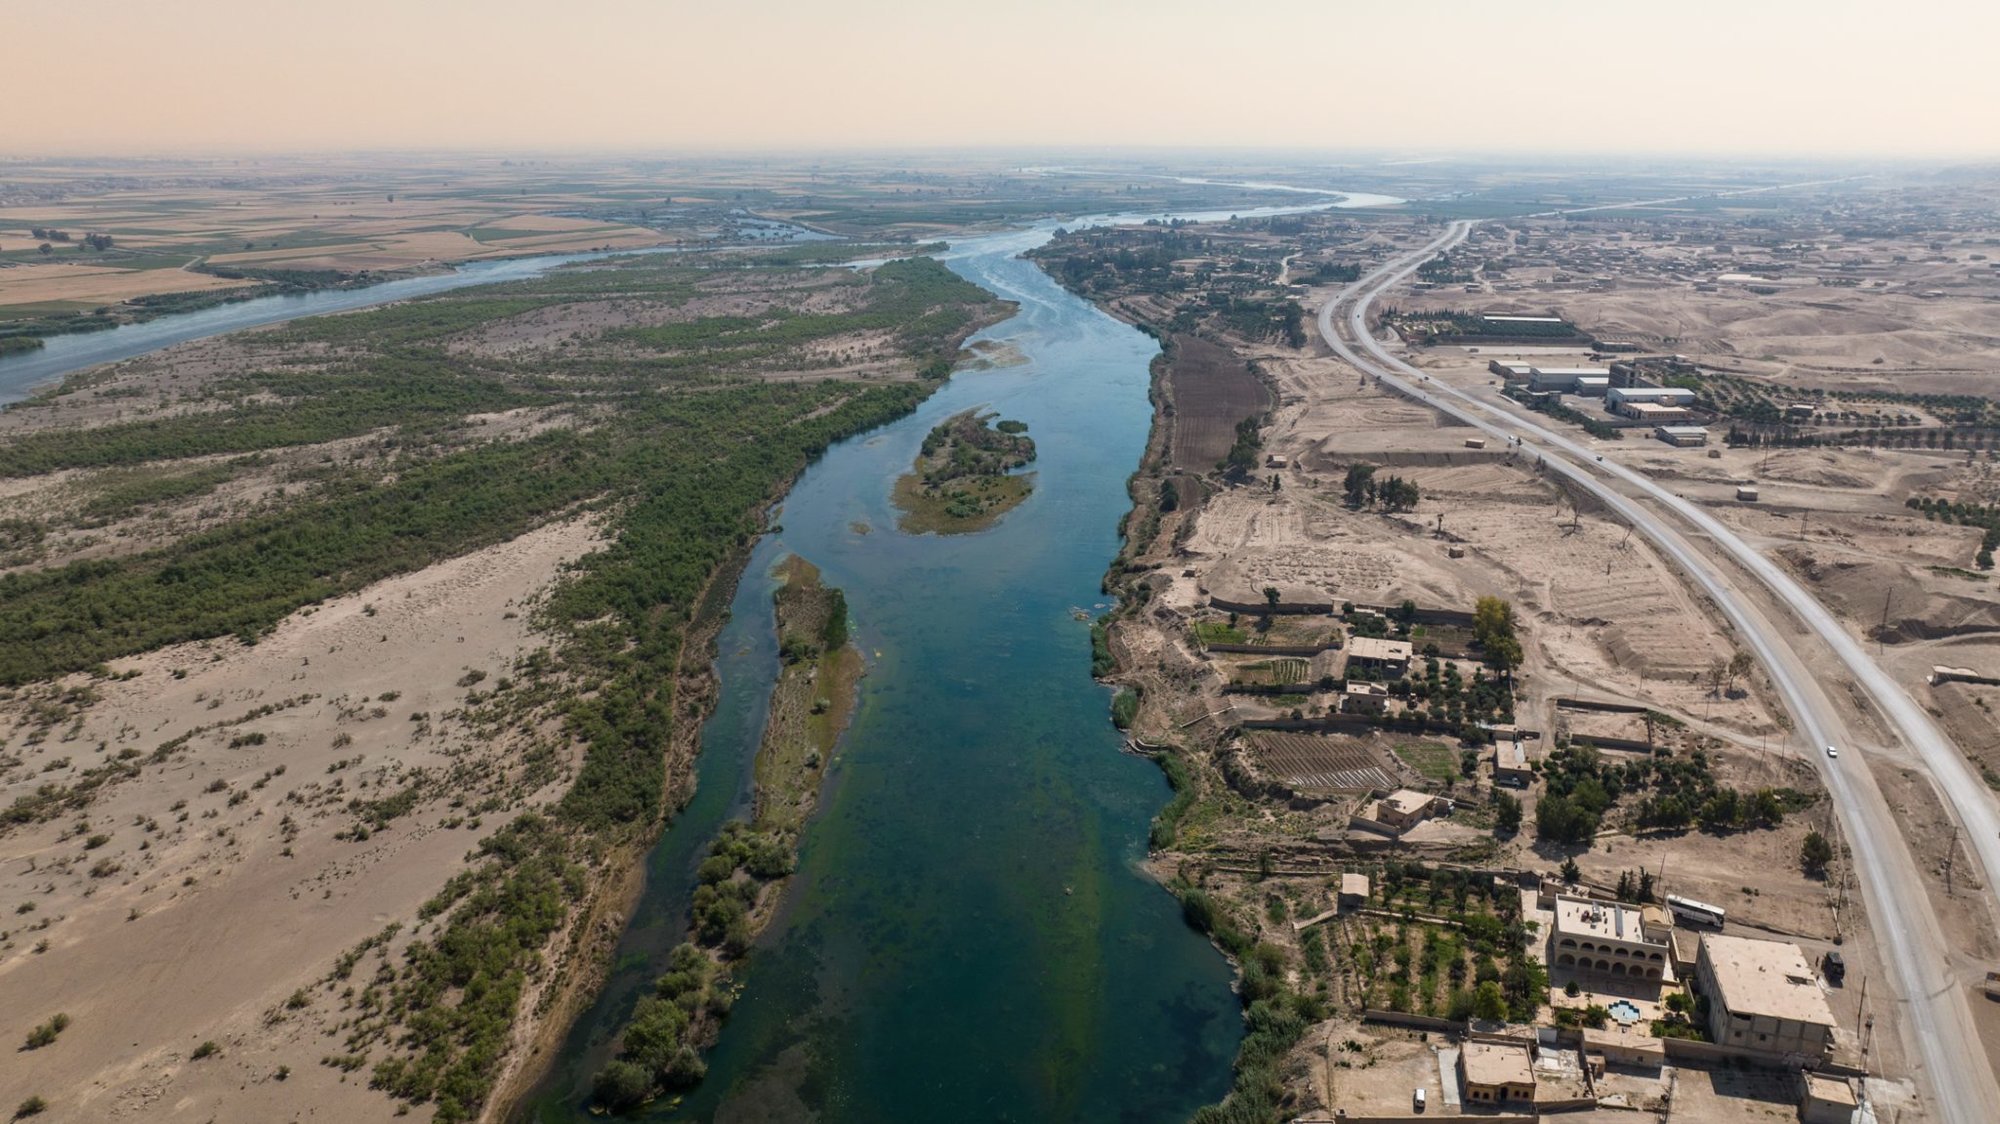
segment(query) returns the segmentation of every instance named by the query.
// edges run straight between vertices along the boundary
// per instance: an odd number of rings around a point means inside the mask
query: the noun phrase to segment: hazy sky
[[[1375,0],[979,0],[0,0],[0,155],[386,147],[642,149],[942,145],[1235,145],[1322,148],[1687,152],[2000,156],[2000,5],[1987,0]]]

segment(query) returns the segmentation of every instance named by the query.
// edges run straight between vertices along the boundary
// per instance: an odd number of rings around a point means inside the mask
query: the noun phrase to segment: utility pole
[[[1954,824],[1951,839],[1944,861],[1944,872],[1948,898],[1953,897],[1953,882],[1952,878],[1959,828]]]
[[[1893,593],[1893,586],[1885,589],[1883,609],[1877,636],[1878,648],[1878,655],[1882,654],[1882,649],[1884,641]]]

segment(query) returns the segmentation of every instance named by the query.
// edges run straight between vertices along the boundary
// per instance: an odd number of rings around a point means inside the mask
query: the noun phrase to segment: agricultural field
[[[1193,470],[1207,470],[1227,457],[1236,441],[1238,423],[1267,411],[1271,404],[1269,391],[1244,362],[1214,343],[1191,336],[1175,336],[1172,345],[1176,349],[1167,386],[1172,399],[1175,421],[1171,463]]]
[[[1262,732],[1251,735],[1248,740],[1257,759],[1269,773],[1291,787],[1337,791],[1363,791],[1399,787],[1374,745],[1348,737]]]

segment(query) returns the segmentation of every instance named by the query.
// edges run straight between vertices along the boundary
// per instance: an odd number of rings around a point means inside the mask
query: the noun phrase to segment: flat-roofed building
[[[1554,924],[1550,933],[1549,964],[1580,973],[1656,984],[1673,979],[1668,941],[1648,933],[1641,909],[1619,903],[1560,896],[1554,902]]]
[[[1498,1104],[1508,1102],[1533,1103],[1535,1099],[1535,1080],[1532,1048],[1526,1041],[1511,1044],[1474,1040],[1461,1044],[1459,1056],[1459,1072],[1462,1084],[1462,1100],[1477,1104]]]
[[[1346,648],[1349,666],[1358,665],[1389,672],[1399,677],[1407,673],[1413,650],[1411,642],[1367,637],[1353,637],[1347,643]]]
[[[1399,831],[1413,827],[1429,818],[1435,807],[1436,799],[1429,794],[1402,788],[1377,801],[1374,819]]]
[[[1648,424],[1658,425],[1689,420],[1694,417],[1693,411],[1685,406],[1646,402],[1632,402],[1619,405],[1617,412],[1626,417]]]
[[[1519,740],[1505,740],[1495,742],[1493,768],[1494,784],[1525,788],[1532,784],[1534,774],[1528,761],[1526,748]]]
[[[1534,365],[1529,368],[1529,389],[1537,391],[1551,391],[1580,393],[1580,381],[1587,378],[1597,381],[1593,385],[1608,388],[1610,380],[1610,368],[1588,367],[1559,367]]]
[[[1695,425],[1662,425],[1655,427],[1654,434],[1657,439],[1677,447],[1700,447],[1706,445],[1708,440],[1708,431],[1706,427]]]
[[[1803,1124],[1852,1124],[1860,1105],[1851,1083],[1844,1078],[1804,1071],[1801,1075],[1802,1085],[1799,1118]]]
[[[1380,714],[1384,712],[1389,698],[1388,688],[1381,683],[1369,682],[1349,682],[1342,693],[1341,712],[1353,714]]]
[[[1765,1052],[1819,1058],[1832,1048],[1836,1023],[1820,983],[1799,947],[1792,943],[1709,934],[1703,937],[1696,969],[1697,986],[1710,1003],[1710,1035],[1715,1042]]]
[[[1533,368],[1531,364],[1523,362],[1504,362],[1498,359],[1490,359],[1489,364],[1489,372],[1500,376],[1507,381],[1522,381],[1529,378]]]
[[[1614,411],[1627,403],[1642,402],[1692,407],[1695,397],[1694,390],[1679,387],[1632,386],[1630,387],[1611,387],[1606,394],[1606,408]]]
[[[1364,874],[1350,872],[1341,874],[1337,900],[1338,907],[1343,911],[1353,910],[1365,907],[1369,902],[1371,894],[1370,879]]]

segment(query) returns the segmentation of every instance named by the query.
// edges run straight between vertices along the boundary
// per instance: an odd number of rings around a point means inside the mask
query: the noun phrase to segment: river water
[[[681,1103],[654,1105],[644,1120],[1175,1121],[1226,1092],[1242,1026],[1225,959],[1183,923],[1176,901],[1141,870],[1150,820],[1170,794],[1155,764],[1120,753],[1106,689],[1091,681],[1089,631],[1079,617],[1109,608],[1100,588],[1150,425],[1149,366],[1158,345],[1061,288],[1019,253],[1049,239],[1054,222],[957,243],[941,257],[958,273],[1020,306],[1017,316],[974,337],[1011,344],[1025,363],[958,373],[912,416],[833,448],[804,474],[751,559],[720,641],[721,701],[705,732],[696,797],[664,836],[611,984],[577,1026],[531,1114],[541,1122],[582,1120],[591,1073],[609,1056],[615,1034],[685,927],[693,871],[719,824],[747,809],[751,764],[776,663],[769,570],[788,551],[808,558],[845,594],[870,666],[856,720],[842,741],[782,913],[754,949],[705,1081]],[[1027,422],[1038,449],[1035,493],[991,530],[966,536],[909,536],[896,531],[890,489],[939,420],[976,406]]]

